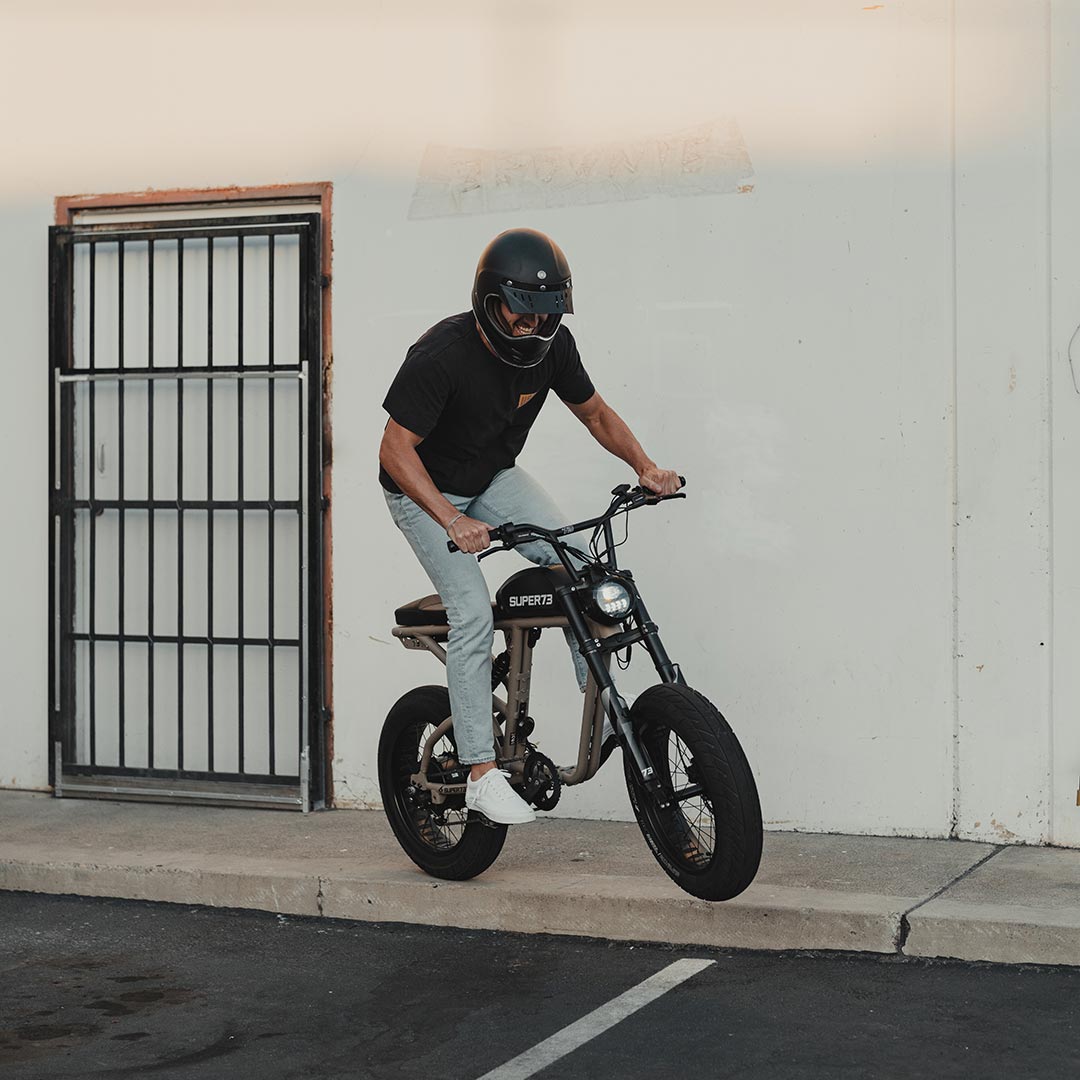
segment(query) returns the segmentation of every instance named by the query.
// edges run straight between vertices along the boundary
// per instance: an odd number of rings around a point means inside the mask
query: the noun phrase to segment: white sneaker
[[[494,823],[507,825],[527,823],[535,820],[536,812],[514,791],[509,782],[510,773],[504,770],[490,769],[476,782],[470,778],[467,782],[465,797],[466,808],[482,814]]]

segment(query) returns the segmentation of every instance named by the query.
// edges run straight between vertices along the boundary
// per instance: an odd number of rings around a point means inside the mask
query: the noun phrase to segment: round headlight
[[[596,610],[599,614],[613,622],[619,622],[629,613],[633,604],[633,598],[628,588],[620,582],[608,579],[602,582],[594,587],[592,598]]]

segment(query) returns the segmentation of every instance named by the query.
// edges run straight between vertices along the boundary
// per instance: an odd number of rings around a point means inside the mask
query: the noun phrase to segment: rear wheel
[[[418,771],[426,740],[450,714],[449,694],[445,687],[427,686],[410,690],[390,710],[383,727],[378,754],[379,780],[384,808],[394,834],[408,856],[427,873],[443,879],[460,880],[472,878],[486,870],[499,855],[506,837],[506,826],[486,824],[464,806],[464,793],[447,795],[442,803],[436,803],[428,790],[414,786],[409,778]],[[429,780],[460,784],[469,767],[459,765],[452,727],[434,746],[427,774]]]
[[[727,900],[739,894],[752,882],[759,865],[763,839],[760,805],[753,775],[738,740],[718,710],[702,695],[682,685],[667,684],[650,688],[636,700],[629,714],[637,737],[646,750],[671,802],[664,808],[646,788],[629,752],[623,755],[628,790],[637,821],[659,864],[682,889],[705,900]]]

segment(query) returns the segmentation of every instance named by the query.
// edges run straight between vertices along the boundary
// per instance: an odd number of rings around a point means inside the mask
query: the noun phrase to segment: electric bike
[[[631,571],[617,565],[614,521],[640,508],[685,497],[683,491],[666,497],[624,484],[613,489],[611,503],[601,516],[555,529],[509,522],[489,531],[494,546],[477,556],[482,559],[531,541],[546,541],[558,559],[558,565],[522,569],[501,584],[493,604],[494,629],[505,645],[492,664],[492,737],[495,758],[522,799],[543,812],[555,808],[563,788],[591,780],[615,746],[621,747],[625,778],[634,815],[649,847],[664,871],[686,892],[707,900],[727,900],[747,889],[758,869],[762,846],[762,819],[755,781],[742,748],[726,720],[704,696],[688,686],[679,665],[669,659]],[[432,685],[413,688],[395,703],[384,722],[377,756],[383,807],[405,853],[427,873],[443,879],[465,880],[484,872],[501,852],[507,829],[464,807],[468,767],[458,761],[447,688]],[[544,630],[569,628],[589,669],[576,763],[559,767],[530,741],[536,726],[529,710],[533,650]],[[445,607],[435,594],[399,607],[392,633],[406,648],[429,651],[445,665],[449,629]],[[618,691],[609,665],[613,655],[624,668],[637,645],[647,650],[661,682],[639,695],[630,708]],[[588,552],[571,547],[564,538],[592,530]],[[603,740],[605,717],[615,733]]]

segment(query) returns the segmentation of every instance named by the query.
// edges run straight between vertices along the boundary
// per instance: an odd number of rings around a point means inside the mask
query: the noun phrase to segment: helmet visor
[[[505,319],[500,309],[500,297],[490,293],[485,300],[484,309],[493,329],[506,338],[516,341],[523,341],[527,339],[541,339],[549,342],[557,330],[561,321],[561,315],[544,314],[534,331],[528,335],[517,335]],[[531,312],[516,312],[513,314],[527,314]]]
[[[499,288],[502,299],[512,313],[519,314],[560,314],[573,314],[572,291],[570,287],[545,289],[523,289],[512,285],[500,284]]]

